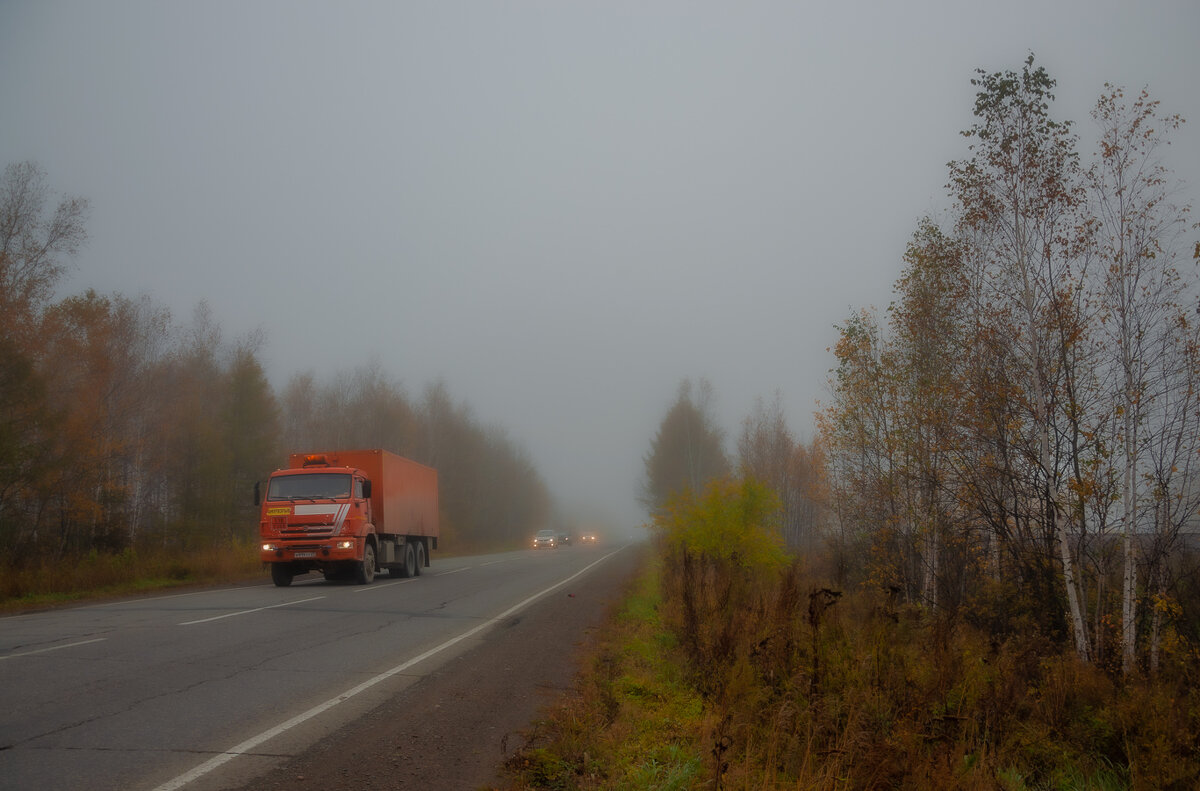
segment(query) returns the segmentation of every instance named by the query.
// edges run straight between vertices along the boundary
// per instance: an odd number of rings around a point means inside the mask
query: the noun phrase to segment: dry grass
[[[669,552],[647,571],[620,616],[608,625],[599,650],[573,696],[548,713],[526,748],[510,764],[514,789],[632,789],[644,788],[781,790],[952,789],[978,791],[1195,789],[1200,786],[1200,690],[1195,683],[1197,659],[1185,656],[1156,679],[1119,682],[1033,630],[998,640],[970,625],[937,623],[917,609],[892,606],[882,595],[862,589],[832,599],[823,584],[793,567],[769,585],[755,586],[738,608],[736,630],[710,593],[726,589],[718,578],[670,568]],[[684,623],[699,630],[701,639],[678,632]],[[688,579],[704,591],[683,591]]]
[[[140,591],[210,583],[225,583],[252,579],[263,574],[256,543],[244,542],[231,545],[194,550],[185,553],[160,549],[130,549],[114,554],[91,553],[80,557],[4,569],[0,581],[0,611],[9,612],[107,596],[123,595]]]

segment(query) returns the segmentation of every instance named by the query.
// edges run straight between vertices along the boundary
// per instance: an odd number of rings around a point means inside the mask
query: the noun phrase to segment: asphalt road
[[[0,619],[0,789],[68,788],[158,791],[256,787],[253,778],[285,778],[290,788],[303,776],[294,766],[400,701],[402,709],[385,716],[417,735],[429,735],[427,724],[441,697],[414,706],[416,681],[433,672],[475,718],[476,739],[491,726],[470,691],[481,681],[477,665],[532,612],[544,613],[589,597],[589,586],[601,584],[609,596],[614,580],[632,569],[633,550],[610,547],[577,547],[438,560],[420,577],[409,580],[379,578],[369,586],[327,582],[310,574],[286,589],[265,584],[134,599]],[[546,617],[536,640],[507,640],[502,667],[518,666],[529,685],[548,645],[576,641],[581,625],[578,607]],[[434,747],[412,750],[403,756],[368,747],[362,763],[389,767],[389,772],[426,770],[441,778],[464,761],[460,749],[442,757]],[[353,777],[354,759],[339,767],[327,754],[320,764],[338,777]],[[511,708],[503,698],[511,685],[501,679],[491,692],[493,710]],[[481,751],[477,764],[499,763],[501,749]],[[586,619],[595,620],[602,609],[592,606]],[[366,787],[352,778],[345,787]],[[392,778],[389,787],[409,787]]]

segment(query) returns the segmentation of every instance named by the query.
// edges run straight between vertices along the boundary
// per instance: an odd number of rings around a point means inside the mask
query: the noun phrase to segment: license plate
[[[314,552],[295,552],[294,555],[295,558],[314,558],[317,554]]]

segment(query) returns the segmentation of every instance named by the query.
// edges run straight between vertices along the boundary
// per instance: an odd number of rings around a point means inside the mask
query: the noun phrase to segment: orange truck
[[[352,578],[360,584],[370,583],[378,570],[387,569],[392,577],[414,577],[429,565],[430,551],[437,548],[439,529],[438,483],[436,470],[383,450],[374,449],[291,454],[288,468],[278,470],[269,477],[265,491],[256,483],[255,500],[260,506],[261,560],[270,565],[273,584],[283,587],[290,585],[295,575],[319,569],[327,579]]]

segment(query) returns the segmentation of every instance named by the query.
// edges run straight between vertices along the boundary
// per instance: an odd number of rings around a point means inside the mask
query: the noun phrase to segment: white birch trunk
[[[1123,543],[1122,632],[1122,673],[1127,676],[1133,671],[1136,659],[1137,572],[1135,538],[1136,502],[1136,444],[1131,434],[1136,432],[1136,421],[1132,421],[1126,411],[1126,466],[1124,480]]]
[[[1071,625],[1077,654],[1085,662],[1091,662],[1091,652],[1081,606],[1067,520],[1059,510],[1060,494],[1056,481],[1054,459],[1051,447],[1051,419],[1046,396],[1047,384],[1044,379],[1043,367],[1044,363],[1043,351],[1037,333],[1037,312],[1028,270],[1022,265],[1022,275],[1024,282],[1024,305],[1032,354],[1033,371],[1034,419],[1038,436],[1039,459],[1046,478],[1046,487],[1051,513],[1047,515],[1054,519],[1054,536],[1059,546],[1060,559],[1068,603],[1067,617]]]

